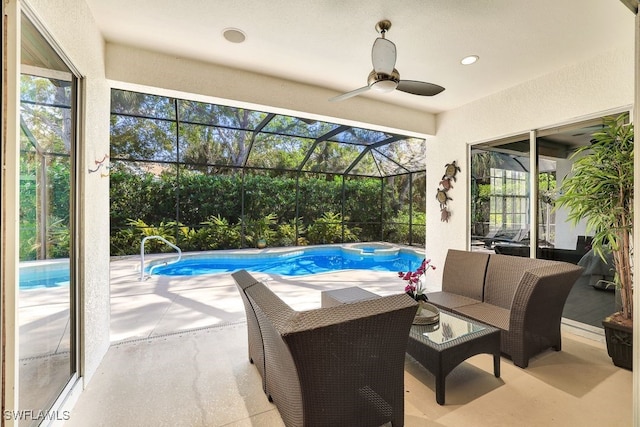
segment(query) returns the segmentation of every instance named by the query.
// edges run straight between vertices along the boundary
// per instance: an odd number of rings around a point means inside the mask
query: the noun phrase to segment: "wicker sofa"
[[[551,347],[557,351],[561,350],[560,326],[563,308],[571,288],[582,272],[582,267],[564,262],[534,259],[487,253],[449,250],[443,270],[442,291],[427,293],[429,301],[437,306],[455,312],[501,329],[501,352],[512,359],[515,365],[526,368],[531,357],[540,353]]]
[[[256,365],[263,379],[263,387],[268,397],[277,407],[286,426],[377,426],[390,422],[394,426],[402,426],[404,422],[404,358],[410,329],[418,304],[405,293],[330,307],[304,311],[295,311],[264,285],[243,269],[232,274],[245,304],[247,318],[249,358]]]

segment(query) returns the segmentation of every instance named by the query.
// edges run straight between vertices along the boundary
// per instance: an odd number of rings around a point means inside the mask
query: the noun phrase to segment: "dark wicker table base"
[[[443,343],[435,343],[422,334],[435,330],[433,329],[440,325],[412,325],[406,351],[435,376],[436,392],[436,402],[443,406],[445,402],[445,377],[457,366],[471,356],[484,353],[493,354],[494,358],[494,375],[500,378],[500,330],[465,317],[445,311],[441,309],[440,321],[445,323],[449,320],[462,321],[464,325],[468,324],[473,331],[460,333],[458,337],[450,339]],[[322,307],[330,307],[342,304],[379,297],[377,295],[358,287],[351,287],[335,290],[323,291],[321,295],[322,301]]]
[[[494,375],[500,378],[500,330],[452,313],[441,311],[441,322],[449,316],[463,320],[482,327],[484,329],[462,335],[459,337],[440,344],[433,342],[424,336],[424,332],[430,332],[434,329],[433,325],[414,325],[411,329],[406,351],[435,376],[436,394],[437,404],[444,405],[445,401],[445,377],[457,366],[468,358],[477,354],[487,353],[493,355],[494,363]]]

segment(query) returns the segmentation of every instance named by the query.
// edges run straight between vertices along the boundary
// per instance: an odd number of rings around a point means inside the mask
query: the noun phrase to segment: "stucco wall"
[[[107,78],[114,81],[114,86],[136,90],[146,90],[150,93],[173,96],[256,109],[264,108],[269,112],[288,114],[303,113],[305,117],[334,121],[341,124],[356,125],[368,124],[370,128],[396,132],[421,137],[435,134],[435,115],[361,97],[352,98],[344,102],[328,102],[329,98],[337,94],[333,91],[322,88],[197,61],[174,57],[127,46],[107,43]]]
[[[469,170],[467,145],[516,134],[526,133],[533,129],[539,129],[592,117],[631,106],[633,102],[634,74],[634,59],[633,40],[631,36],[628,42],[611,51],[594,57],[586,61],[557,71],[442,114],[437,117],[437,135],[427,142],[427,235],[426,252],[436,266],[443,266],[448,248],[467,249],[469,197]],[[440,222],[439,205],[434,198],[445,164],[456,160],[463,171],[450,194],[453,199],[449,204],[452,215],[448,223]],[[440,286],[441,275],[432,275],[433,286]]]
[[[83,325],[81,337],[84,351],[81,355],[81,368],[86,382],[93,375],[109,346],[110,307],[109,268],[110,247],[109,242],[109,180],[97,174],[89,174],[88,169],[95,166],[94,161],[109,153],[109,126],[110,92],[104,73],[104,43],[86,3],[81,0],[28,0],[27,2],[84,79],[84,97],[81,107],[84,113],[83,125],[81,129],[79,153],[79,180],[81,187],[79,196],[80,216],[80,226],[79,264],[81,269],[80,288],[80,321]]]

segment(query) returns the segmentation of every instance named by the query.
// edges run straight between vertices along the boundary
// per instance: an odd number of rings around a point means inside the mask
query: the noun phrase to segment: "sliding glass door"
[[[590,233],[584,221],[576,224],[569,220],[566,209],[556,208],[555,203],[563,179],[570,174],[574,160],[572,156],[577,148],[590,144],[592,134],[602,127],[603,118],[597,118],[562,126],[545,129],[472,146],[470,151],[472,173],[470,190],[471,210],[471,250],[515,256],[528,257],[533,255],[537,258],[568,262],[586,267],[584,275],[575,284],[565,305],[564,317],[580,323],[600,328],[602,319],[615,310],[613,287],[599,286],[603,280],[612,280],[612,276],[606,277],[602,272],[608,269],[590,249]]]
[[[20,249],[18,313],[19,335],[19,407],[31,410],[36,414],[45,413],[52,408],[76,374],[76,320],[75,311],[76,287],[74,254],[75,250],[75,170],[77,99],[77,78],[35,24],[23,14],[21,34],[20,127],[20,191],[19,195],[20,219],[19,237]],[[41,420],[25,418],[19,425],[37,425]]]

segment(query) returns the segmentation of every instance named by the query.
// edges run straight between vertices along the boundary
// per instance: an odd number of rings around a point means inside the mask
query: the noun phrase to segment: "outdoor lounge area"
[[[140,257],[114,257],[111,262],[111,345],[96,377],[70,413],[69,425],[126,425],[133,417],[143,417],[151,423],[161,425],[168,419],[180,420],[175,425],[284,425],[280,413],[265,393],[259,369],[248,358],[246,310],[231,273],[187,277],[150,275],[140,282]],[[501,357],[499,379],[492,375],[492,355],[478,354],[463,361],[446,376],[446,404],[436,402],[436,377],[409,354],[404,359],[404,419],[407,426],[438,425],[512,425],[523,413],[528,415],[522,425],[582,425],[589,420],[606,426],[628,425],[631,399],[604,399],[616,411],[599,411],[596,402],[618,390],[629,397],[633,373],[614,367],[607,356],[603,335],[575,327],[574,322],[562,319],[562,351],[547,350],[533,357],[526,369],[519,368],[507,357]],[[325,293],[339,289],[358,287],[379,296],[398,294],[405,285],[395,272],[346,271],[293,277],[261,273],[253,274],[295,310],[312,310],[320,307]],[[47,350],[43,347],[49,342],[63,356],[68,353],[68,343],[44,341],[46,327],[55,329],[54,336],[63,337],[68,320],[59,315],[60,289],[53,288],[47,293],[30,293],[22,315],[38,342],[22,342],[23,352],[41,356],[24,361],[24,373],[47,394],[47,385],[39,381],[37,372]],[[498,417],[495,409],[502,401],[519,410]],[[485,415],[486,423],[477,423],[478,410]],[[166,255],[149,255],[149,260],[166,259]],[[275,254],[286,249],[268,249]],[[53,323],[45,320],[51,316],[57,320]],[[431,285],[426,289],[432,291],[437,288]]]
[[[640,0],[522,0],[471,2],[465,0],[273,1],[9,0],[3,1],[2,213],[0,277],[1,427],[256,426],[466,426],[640,426],[640,293],[632,294],[633,277],[640,278],[640,263],[627,258],[640,243],[632,225],[639,222],[640,156],[633,156],[633,124],[640,123]],[[624,155],[624,203],[630,201],[623,226],[592,227],[587,210],[575,218],[566,188],[598,190],[573,167],[595,157],[600,139]],[[627,365],[613,361],[603,321],[622,306],[631,335],[622,340]],[[593,261],[607,229],[624,239],[619,275]],[[409,255],[392,269],[357,269],[350,261],[373,256]],[[418,311],[416,283],[423,283],[439,313]],[[295,254],[319,249],[331,262],[311,263],[288,264]],[[185,260],[216,258],[218,265],[172,263],[168,255]],[[410,282],[419,263],[433,267],[420,282]],[[584,253],[579,236],[594,236],[592,248]],[[622,278],[619,294],[602,280]],[[620,133],[601,139],[612,120]],[[282,270],[266,270],[271,258],[281,261]],[[612,213],[594,194],[593,206]],[[463,254],[452,268],[449,253]],[[339,254],[326,250],[342,244]]]
[[[243,304],[231,274],[223,274],[178,281],[154,276],[142,284],[138,280],[136,259],[112,261],[112,344],[94,379],[78,401],[66,426],[100,425],[129,425],[133,419],[144,420],[146,425],[283,426],[283,421],[275,405],[267,400],[258,368],[248,361],[247,329]],[[602,342],[579,335],[563,324],[563,347],[561,353],[550,350],[532,358],[527,369],[518,368],[508,359],[502,358],[500,379],[492,375],[492,357],[488,353],[474,356],[454,369],[447,377],[446,404],[442,406],[436,402],[434,376],[408,355],[405,359],[404,383],[405,426],[553,426],[628,426],[630,422],[631,399],[616,399],[614,395],[631,388],[632,373],[612,366]],[[403,286],[396,273],[378,273],[342,272],[290,278],[259,274],[254,276],[263,281],[286,302],[298,310],[319,308],[322,290],[358,286],[380,295],[395,293]],[[610,410],[602,411],[602,404]]]

